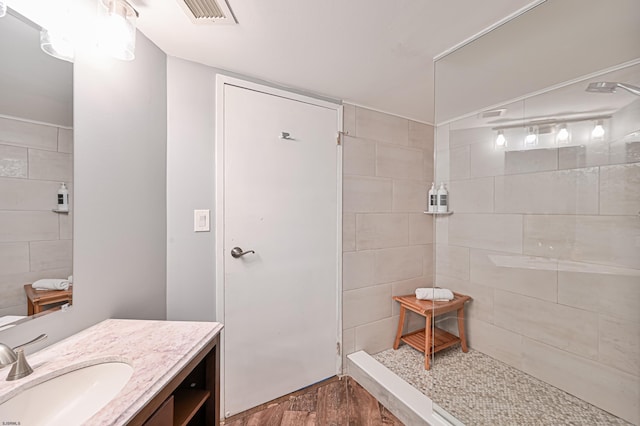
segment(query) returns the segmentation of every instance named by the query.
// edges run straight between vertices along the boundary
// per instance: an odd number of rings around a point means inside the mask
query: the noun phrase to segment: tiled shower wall
[[[351,105],[344,105],[343,224],[343,355],[362,349],[372,354],[392,347],[399,314],[397,303],[392,301],[392,296],[412,293],[418,287],[431,286],[433,278],[432,258],[433,254],[432,218],[423,213],[426,207],[426,193],[433,177],[433,127],[424,124]]]
[[[51,211],[56,207],[58,190],[61,182],[67,183],[73,204],[73,159],[73,131],[69,129],[0,117],[0,315],[27,315],[26,298],[22,286],[41,278],[65,278],[72,273],[72,214],[58,214]]]
[[[436,157],[438,179],[449,181],[452,216],[436,218],[436,285],[467,293],[474,299],[467,307],[467,335],[471,347],[509,364],[635,424],[640,422],[640,208],[640,101],[636,101],[613,115],[608,126],[606,139],[599,142],[585,139],[574,147],[506,152],[494,147],[495,133],[488,128],[461,129],[455,122],[437,128]],[[455,330],[454,318],[438,322],[440,326]]]

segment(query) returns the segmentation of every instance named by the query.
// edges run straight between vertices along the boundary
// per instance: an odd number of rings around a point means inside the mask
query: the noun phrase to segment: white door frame
[[[230,85],[293,100],[336,110],[337,115],[336,136],[342,142],[338,146],[336,158],[337,166],[337,198],[336,202],[337,230],[336,241],[337,259],[336,290],[337,315],[336,322],[338,343],[340,344],[340,350],[336,357],[336,374],[342,374],[342,227],[342,171],[343,155],[342,148],[343,106],[338,104],[239,79],[220,74],[216,74],[215,147],[215,251],[216,321],[224,323],[224,279],[225,275],[224,264],[225,255],[224,250],[224,139],[224,85]],[[224,383],[224,332],[224,328],[220,336],[222,345],[220,365],[221,378],[220,389],[220,406],[223,412],[225,406]],[[221,419],[225,417],[225,413],[221,412]]]

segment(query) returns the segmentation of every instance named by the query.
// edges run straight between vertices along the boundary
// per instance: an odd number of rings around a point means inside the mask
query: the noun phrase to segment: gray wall
[[[48,345],[109,317],[151,319],[164,319],[166,315],[166,65],[166,55],[139,32],[137,40],[136,59],[130,63],[95,58],[87,54],[77,55],[74,72],[75,182],[74,255],[75,305],[70,312],[57,312],[28,322],[1,333],[0,341],[14,345],[43,332],[50,334]]]
[[[168,56],[167,63],[167,218],[167,318],[171,320],[215,320],[215,241],[214,194],[215,86],[216,70],[202,65]],[[194,209],[209,209],[211,213],[211,232],[193,232],[193,214]]]
[[[215,320],[215,219],[214,215],[215,173],[214,161],[215,125],[215,80],[218,73],[335,103],[339,101],[280,86],[267,82],[173,57],[167,57],[167,101],[168,107],[167,130],[167,221],[167,320]],[[193,229],[193,209],[211,209],[211,232],[195,233]]]

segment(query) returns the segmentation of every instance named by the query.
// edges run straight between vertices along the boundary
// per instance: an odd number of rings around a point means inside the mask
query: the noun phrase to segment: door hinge
[[[341,354],[341,346],[340,342],[337,342],[336,345],[337,355],[340,356]]]
[[[342,140],[343,132],[339,131],[337,134],[337,140],[336,138],[337,145],[341,145],[342,144]]]

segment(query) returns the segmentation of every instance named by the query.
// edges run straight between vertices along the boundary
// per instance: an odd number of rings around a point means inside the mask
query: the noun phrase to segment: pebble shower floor
[[[398,350],[389,349],[372,356],[407,382],[433,400],[434,402],[467,426],[486,425],[522,426],[547,425],[551,426],[572,425],[594,426],[627,425],[632,424],[508,365],[472,349],[467,353],[463,353],[459,346],[441,351],[435,355],[435,361],[429,371],[424,370],[424,354],[406,345],[401,345]]]

